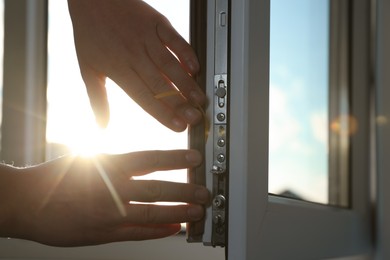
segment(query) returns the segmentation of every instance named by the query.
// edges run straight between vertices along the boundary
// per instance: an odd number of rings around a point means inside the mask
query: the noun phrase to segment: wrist
[[[19,169],[15,168],[11,166],[4,165],[0,165],[0,237],[14,237],[17,232],[18,220],[19,219],[17,211],[18,205],[20,205],[19,201],[23,193],[23,191],[19,188],[21,184],[19,178],[20,180],[20,174],[18,174]]]

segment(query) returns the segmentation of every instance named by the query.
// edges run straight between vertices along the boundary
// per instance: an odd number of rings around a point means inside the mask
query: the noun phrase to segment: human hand
[[[195,124],[202,118],[202,114],[195,106],[203,104],[205,100],[205,96],[192,77],[200,68],[195,54],[190,46],[175,30],[166,18],[141,0],[68,0],[69,8],[73,24],[75,42],[81,73],[86,85],[91,104],[98,122],[102,126],[106,126],[109,119],[109,107],[105,85],[105,80],[107,76],[114,81],[146,111],[163,124],[175,131],[184,131],[188,124]],[[173,95],[158,99],[154,96],[177,89],[180,90],[181,95]]]
[[[147,180],[135,180],[131,177],[146,174],[155,171],[195,167],[200,163],[201,157],[198,152],[189,150],[175,150],[173,151],[152,151],[138,152],[120,155],[101,155],[95,158],[86,158],[71,156],[66,156],[37,166],[20,169],[15,169],[16,173],[7,181],[12,193],[6,199],[8,211],[3,211],[0,204],[0,212],[10,212],[5,230],[0,226],[0,235],[31,240],[54,246],[79,246],[99,244],[119,241],[151,239],[164,237],[177,233],[180,229],[180,223],[200,220],[204,213],[202,205],[209,201],[209,194],[206,188],[192,184]],[[128,202],[149,202],[166,201],[190,203],[178,205],[133,204]]]

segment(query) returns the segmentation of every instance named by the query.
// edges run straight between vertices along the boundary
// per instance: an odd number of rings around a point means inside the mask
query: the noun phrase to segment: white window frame
[[[369,27],[369,1],[357,0],[353,2],[351,22],[353,23],[351,54],[351,72],[350,79],[352,91],[351,104],[355,104],[350,112],[359,123],[359,130],[351,138],[350,154],[352,178],[350,183],[351,191],[351,209],[345,209],[310,203],[272,196],[268,194],[268,152],[269,58],[269,44],[270,0],[243,0],[241,1],[231,1],[231,57],[230,158],[236,158],[230,161],[229,222],[229,259],[319,259],[369,253],[372,249],[372,239],[369,188],[369,147],[369,88],[370,84]]]

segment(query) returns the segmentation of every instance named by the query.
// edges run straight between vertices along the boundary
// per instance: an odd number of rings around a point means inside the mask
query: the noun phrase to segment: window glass
[[[80,73],[74,46],[71,21],[68,13],[67,0],[50,0],[49,5],[48,54],[48,111],[47,134],[47,155],[48,159],[70,152],[93,153],[122,153],[141,150],[158,150],[179,149],[187,147],[187,132],[177,133],[166,128],[145,112],[134,102],[116,85],[111,80],[106,81],[111,113],[111,118],[107,129],[99,129],[94,118]],[[189,34],[189,1],[177,0],[168,0],[162,1],[150,0],[146,1],[167,17],[178,31],[187,39]],[[182,170],[168,173],[164,179],[179,181],[186,181],[186,172]]]
[[[269,176],[269,193],[321,203],[328,203],[328,165],[329,107],[329,6],[329,0],[271,0],[270,60],[270,111]]]

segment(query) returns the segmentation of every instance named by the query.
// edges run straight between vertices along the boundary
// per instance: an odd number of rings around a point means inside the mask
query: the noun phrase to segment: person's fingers
[[[164,96],[164,93],[171,93],[176,90],[169,78],[168,78],[158,69],[154,63],[148,61],[152,58],[148,57],[148,59],[140,59],[140,64],[135,69],[137,73],[142,79],[146,86],[138,91],[147,91],[146,85],[153,94],[153,97],[156,103],[161,102],[165,104],[175,112],[176,118],[171,119],[171,123],[174,120],[180,120],[184,121],[188,124],[192,125],[198,123],[202,118],[202,114],[199,110],[189,103],[179,91],[174,95],[170,95]],[[160,51],[166,52],[167,55],[172,56],[172,55],[166,48],[162,47]],[[186,75],[186,79],[193,82],[190,76]],[[173,58],[173,62],[177,63],[177,59]],[[182,68],[176,68],[179,69],[183,72]],[[129,92],[134,90],[129,89]],[[149,55],[146,52],[145,55]],[[142,103],[142,100],[138,101]],[[154,105],[152,102],[150,105]],[[157,97],[161,95],[161,97]]]
[[[128,223],[135,224],[166,224],[181,223],[193,221],[198,221],[203,218],[204,214],[204,210],[202,206],[198,205],[179,205],[169,206],[165,205],[145,204],[130,204],[126,206],[127,213],[124,217],[118,215],[117,224],[124,224]]]
[[[92,108],[97,122],[99,126],[104,128],[108,125],[110,115],[109,106],[105,84],[106,77],[102,74],[99,74],[92,69],[88,68],[83,68],[81,72],[86,87],[90,102]]]
[[[199,64],[198,60],[194,51],[184,38],[175,30],[166,18],[165,21],[161,22],[157,25],[157,33],[160,39],[165,45],[167,47],[175,54],[185,68],[191,75],[196,75],[199,71]]]
[[[180,183],[160,181],[148,180],[132,180],[127,183],[122,183],[118,184],[118,189],[120,193],[122,199],[126,201],[123,202],[133,201],[136,202],[181,202],[201,204],[206,204],[209,200],[209,194],[208,190],[204,187],[198,185],[185,183]]]
[[[206,99],[200,88],[195,81],[183,68],[180,63],[168,49],[160,42],[152,41],[148,42],[149,46],[147,48],[148,54],[162,73],[175,85],[188,100],[195,104],[204,104]]]
[[[131,224],[120,226],[113,231],[101,237],[103,243],[113,242],[118,241],[135,241],[162,238],[173,235],[177,233],[181,230],[181,224],[159,224],[151,225],[153,224],[147,225],[129,225]]]
[[[195,150],[174,150],[162,151],[156,150],[154,151],[142,151],[125,154],[111,155],[105,155],[99,159],[104,164],[102,165],[110,169],[114,168],[118,170],[129,177],[134,176],[141,176],[152,172],[170,170],[190,168],[198,166],[202,160],[201,154]]]
[[[147,84],[142,78],[139,73],[135,72],[132,68],[132,64],[123,64],[120,69],[113,70],[109,76],[114,81],[137,103],[148,113],[155,118],[161,123],[174,131],[179,132],[184,131],[187,127],[187,122],[183,118],[179,117],[173,109],[161,100],[155,98],[156,93],[153,93],[150,89]],[[146,63],[141,61],[144,59],[140,59],[140,65],[141,67],[150,69]]]

